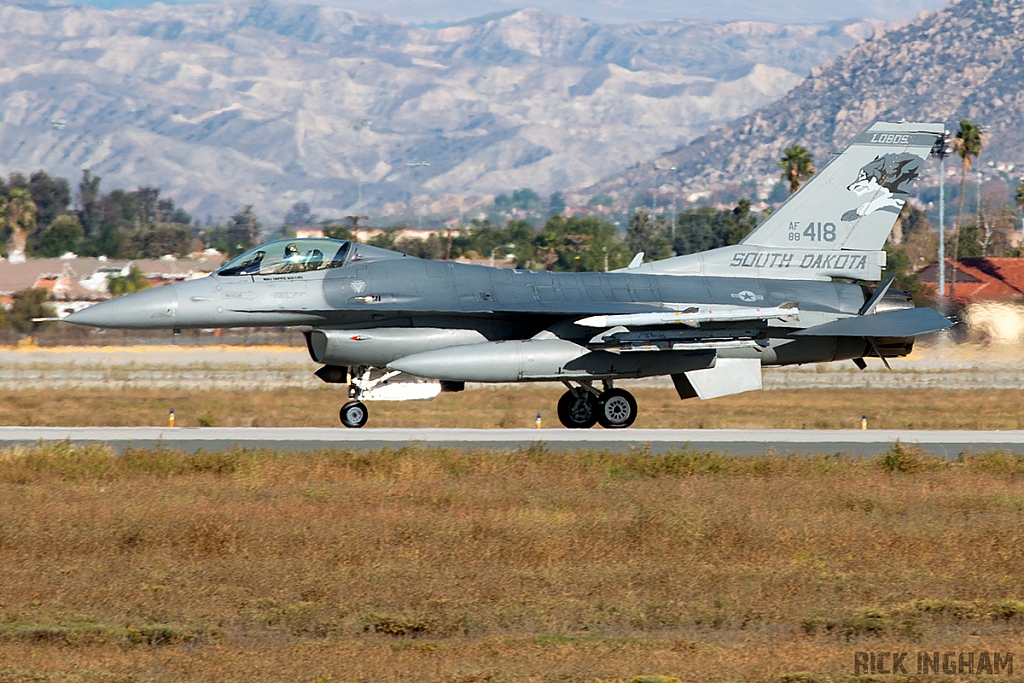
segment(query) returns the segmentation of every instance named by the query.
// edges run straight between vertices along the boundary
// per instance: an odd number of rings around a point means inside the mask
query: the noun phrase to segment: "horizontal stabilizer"
[[[848,337],[911,337],[950,328],[953,323],[933,309],[924,307],[892,310],[874,314],[852,317],[793,332],[793,336]]]

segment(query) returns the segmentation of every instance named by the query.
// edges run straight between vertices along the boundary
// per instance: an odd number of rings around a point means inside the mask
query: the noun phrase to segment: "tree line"
[[[85,170],[74,197],[68,180],[39,171],[27,176],[17,172],[0,181],[0,215],[2,222],[1,255],[20,253],[30,257],[56,257],[68,252],[84,256],[106,256],[114,258],[157,258],[167,254],[184,255],[210,246],[231,256],[269,239],[251,205],[242,208],[224,222],[202,226],[157,187],[101,191],[101,178]],[[565,205],[557,193],[545,202],[532,190],[524,189],[495,199],[503,209],[548,212],[548,217],[539,225],[524,219],[473,220],[443,236],[435,234],[426,240],[399,239],[399,227],[387,230],[370,243],[427,258],[488,257],[493,252],[513,254],[521,268],[594,271],[625,266],[637,251],[644,251],[651,260],[735,243],[757,223],[748,201],[742,200],[735,210],[720,211],[708,207],[684,210],[676,215],[654,214],[640,209],[633,213],[623,236],[614,223],[596,216],[562,216]],[[335,221],[319,221],[301,201],[287,213],[285,223],[274,236],[293,234],[296,226],[320,226],[328,236],[351,239],[360,218],[351,216],[347,226]]]
[[[157,187],[101,192],[101,178],[84,170],[72,208],[72,192],[67,180],[39,170],[28,177],[16,172],[0,183],[3,253],[21,252],[29,256],[58,256],[68,251],[87,256],[154,258],[167,254],[184,255],[209,246],[232,256],[269,238],[294,234],[294,227],[319,227],[329,236],[352,239],[362,217],[350,216],[348,223],[319,220],[304,202],[297,202],[286,215],[284,224],[269,236],[250,205],[243,207],[228,219],[202,226]],[[751,210],[751,200],[740,199],[733,208],[724,210],[705,206],[667,214],[636,208],[620,226],[603,217],[588,215],[565,217],[566,203],[559,192],[546,199],[530,188],[496,196],[485,217],[423,239],[402,238],[400,226],[386,230],[370,243],[425,258],[442,259],[514,255],[518,267],[555,270],[600,270],[625,266],[637,251],[644,251],[648,260],[697,252],[738,243],[764,216]],[[984,146],[984,129],[967,119],[962,121],[949,150],[961,157],[961,188],[957,218],[952,230],[950,256],[1020,255],[1007,241],[1018,219],[1011,206],[993,208],[983,216],[980,207],[974,223],[964,219],[964,179]],[[914,270],[922,260],[931,261],[934,232],[926,216],[909,206],[904,231],[895,231],[889,247]],[[780,181],[793,194],[815,173],[813,154],[797,143],[786,148],[778,164]],[[611,197],[594,197],[590,208],[607,207]],[[1015,204],[1024,209],[1024,182],[1017,189]]]
[[[262,226],[250,206],[245,206],[224,222],[203,227],[171,198],[162,195],[158,187],[140,187],[135,190],[116,189],[105,193],[101,191],[101,178],[85,170],[72,203],[72,193],[68,180],[39,170],[27,177],[21,173],[11,173],[6,180],[0,178],[0,256],[19,254],[29,257],[56,257],[68,252],[84,256],[105,256],[117,258],[157,258],[164,255],[184,255],[206,247],[213,247],[230,254],[260,242]]]
[[[677,214],[653,214],[640,208],[632,213],[624,235],[620,235],[615,224],[601,217],[576,215],[567,217],[557,213],[549,217],[538,227],[523,219],[508,220],[503,226],[488,219],[477,220],[421,239],[402,234],[399,228],[392,228],[369,240],[369,244],[398,251],[422,258],[443,260],[463,257],[481,259],[513,257],[518,268],[557,271],[602,271],[625,267],[638,252],[645,252],[645,260],[656,260],[738,243],[758,223],[758,214],[752,212],[750,200],[741,200],[734,209],[720,210],[710,207],[687,209]],[[324,232],[330,237],[351,239],[352,231],[330,225]]]
[[[72,208],[72,194],[68,181],[40,170],[27,177],[20,173],[11,173],[5,181],[0,178],[0,210],[3,216],[3,244],[5,255],[22,254],[26,256],[56,257],[68,252],[91,256],[157,257],[169,253],[187,253],[192,239],[191,215],[175,206],[173,199],[161,197],[159,188],[141,187],[134,191],[117,189],[105,194],[100,191],[100,178],[85,170],[79,187],[76,206]]]

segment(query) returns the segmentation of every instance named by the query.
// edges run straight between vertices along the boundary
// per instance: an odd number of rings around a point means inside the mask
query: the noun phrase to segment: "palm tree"
[[[789,183],[791,194],[795,193],[805,181],[809,179],[816,171],[813,161],[813,155],[800,145],[793,145],[784,150],[784,156],[779,162],[779,167],[784,169],[780,177]]]
[[[953,141],[953,150],[962,160],[959,207],[956,228],[954,235],[953,260],[953,267],[950,286],[950,299],[955,298],[955,288],[957,272],[956,266],[958,258],[962,216],[964,201],[964,192],[966,175],[971,171],[973,159],[979,156],[984,146],[982,129],[969,119],[963,119]]]
[[[13,188],[8,190],[6,197],[0,199],[0,213],[11,232],[8,242],[8,257],[24,256],[28,234],[35,226],[36,207],[28,190],[20,188]]]

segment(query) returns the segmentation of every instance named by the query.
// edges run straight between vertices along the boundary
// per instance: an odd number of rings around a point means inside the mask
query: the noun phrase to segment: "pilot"
[[[318,249],[313,249],[309,254],[304,265],[304,270],[309,271],[315,271],[324,267],[324,257],[323,252]]]
[[[255,253],[252,258],[247,261],[236,268],[236,272],[231,274],[256,274],[260,271],[262,260],[265,255],[265,251],[261,250]]]
[[[302,258],[298,248],[295,244],[288,244],[284,250],[283,258],[281,266],[278,270],[279,273],[289,273],[301,271]]]

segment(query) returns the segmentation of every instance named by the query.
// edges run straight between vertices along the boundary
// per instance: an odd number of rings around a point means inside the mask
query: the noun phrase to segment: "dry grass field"
[[[116,458],[109,450],[61,445],[0,451],[0,681],[159,682],[526,681],[628,681],[640,676],[673,676],[688,681],[854,682],[854,651],[1017,651],[1019,673],[1024,622],[1024,460],[1000,454],[975,455],[948,464],[901,447],[870,461],[819,456],[734,458],[686,451],[662,457],[594,452],[553,453],[540,448],[515,453],[437,451],[185,454],[135,451]]]
[[[703,402],[698,400],[680,401],[673,389],[643,388],[634,390],[641,411],[636,426],[655,428],[762,428],[859,429],[861,415],[867,415],[870,428],[953,429],[1024,429],[1024,405],[1017,390],[870,389],[804,389],[746,393]],[[175,409],[177,426],[340,426],[338,411],[346,397],[342,388],[324,386],[313,389],[293,387],[267,391],[158,389],[148,388],[0,390],[0,424],[34,426],[130,426],[167,424],[168,410]],[[431,402],[371,403],[371,427],[533,427],[536,414],[541,413],[546,427],[558,427],[554,407],[564,388],[551,385],[521,385],[517,387],[486,388],[441,395]]]

